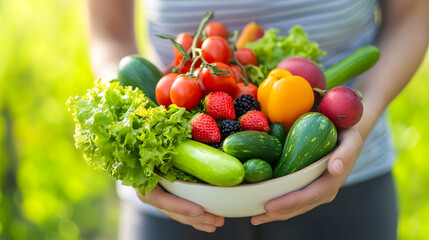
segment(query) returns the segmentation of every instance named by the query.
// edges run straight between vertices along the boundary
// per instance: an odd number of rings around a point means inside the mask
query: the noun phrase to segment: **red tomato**
[[[243,79],[239,75],[244,76],[244,74],[242,70],[239,66],[235,64],[231,64],[230,66],[235,76],[236,81],[237,83],[242,82],[243,82]]]
[[[244,82],[239,82],[241,83],[237,83],[235,90],[232,96],[234,100],[244,94],[248,94],[252,95],[257,101],[257,95],[258,87],[251,83],[248,83],[247,87],[246,85],[245,87]]]
[[[222,23],[216,22],[210,22],[205,26],[205,30],[207,37],[214,36],[219,36],[225,39],[229,38],[228,37],[228,30]]]
[[[253,50],[246,48],[241,48],[236,51],[235,52],[235,56],[239,63],[240,62],[243,66],[252,65],[257,66],[258,63],[256,55],[253,51]]]
[[[194,38],[188,33],[182,32],[184,33],[181,33],[177,36],[176,41],[178,43],[182,46],[184,50],[188,52],[191,49],[193,40]],[[183,61],[184,57],[175,47],[174,49],[174,53],[175,57],[174,62],[174,66],[176,67],[180,66],[181,62]],[[177,70],[181,73],[186,73],[189,71],[192,64],[192,61],[187,61],[183,66]],[[202,42],[201,37],[197,43],[197,47],[201,47]],[[194,67],[198,67],[201,63],[201,61],[198,61]]]
[[[178,69],[179,72],[184,74],[189,72],[193,61],[189,60],[190,61],[186,61],[186,62],[183,66]],[[181,56],[175,58],[174,65],[176,67],[180,66],[181,62],[184,58],[181,54]],[[198,68],[201,64],[203,62],[199,59],[194,66],[194,68]]]
[[[235,88],[236,82],[234,74],[231,69],[227,64],[220,62],[216,62],[215,64],[218,68],[219,69],[224,69],[229,71],[229,74],[224,76],[212,74],[208,68],[204,68],[201,72],[201,80],[205,88],[208,92],[219,91],[223,91],[228,93],[231,94],[234,92]]]
[[[221,62],[228,64],[231,58],[231,50],[226,39],[223,38],[218,36],[212,36],[207,38],[203,41],[201,49],[202,55],[202,56],[208,63]]]
[[[189,33],[183,32],[176,37],[176,42],[180,44],[183,48],[186,52],[187,51],[191,48],[193,40],[193,38]],[[183,57],[183,56],[174,46],[174,53],[175,57]]]
[[[185,75],[179,75],[176,79],[172,85],[170,91],[170,96],[172,103],[176,104],[177,106],[186,108],[187,111],[191,110],[197,106],[201,98],[201,88],[196,78],[189,78]]]
[[[164,75],[158,82],[155,89],[155,93],[157,102],[161,105],[168,106],[172,103],[170,97],[170,90],[173,83],[179,75],[178,73],[171,73]]]

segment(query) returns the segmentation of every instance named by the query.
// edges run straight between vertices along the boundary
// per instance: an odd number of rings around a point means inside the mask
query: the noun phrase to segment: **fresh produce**
[[[279,140],[282,145],[283,146],[285,142],[287,135],[287,130],[282,123],[275,122],[270,125],[269,134],[275,137]]]
[[[272,177],[272,168],[270,164],[263,160],[259,159],[249,159],[243,164],[245,172],[244,179],[246,182],[251,183],[259,182],[271,179]]]
[[[295,122],[288,133],[281,157],[274,168],[273,177],[280,177],[290,174],[306,167],[330,153],[335,148],[337,141],[337,131],[333,123],[325,116],[320,113],[314,112],[303,114],[296,122]]]
[[[220,122],[219,127],[221,135],[221,139],[224,139],[230,135],[235,133],[238,132],[242,131],[242,129],[240,123],[237,121],[229,119],[225,119]]]
[[[256,55],[251,49],[247,48],[241,48],[235,51],[235,56],[237,60],[240,64],[244,66],[251,65],[257,66],[257,64],[258,64]]]
[[[202,56],[208,63],[221,62],[227,64],[230,62],[231,58],[231,51],[228,43],[226,39],[222,37],[216,36],[210,36],[205,39],[202,44],[201,49]]]
[[[230,67],[233,73],[236,80],[236,82],[237,84],[243,82],[244,82],[242,77],[244,76],[243,70],[242,69],[239,65],[235,64],[230,64]]]
[[[149,60],[140,56],[135,55],[131,55],[125,57],[121,59],[119,63],[118,74],[118,79],[122,86],[130,86],[135,87],[143,91],[145,94],[151,101],[156,102],[155,89],[158,82],[162,78],[162,73],[158,70],[156,66],[152,64]]]
[[[175,153],[172,157],[172,162],[173,166],[192,176],[194,176],[208,183],[220,186],[233,186],[241,183],[244,177],[244,168],[242,164],[238,159],[219,150],[193,140],[186,140],[175,147]]]
[[[198,113],[200,114],[197,114],[191,119],[190,124],[192,126],[192,130],[191,134],[193,139],[203,143],[213,143],[217,142],[221,140],[221,136],[220,131],[217,124],[215,120],[212,116],[202,113]]]
[[[192,176],[172,170],[171,156],[175,154],[175,146],[190,138],[192,129],[189,123],[192,115],[183,108],[179,108],[173,104],[168,109],[163,106],[156,107],[141,91],[130,86],[124,88],[117,82],[111,82],[110,85],[104,84],[100,81],[96,81],[94,87],[88,90],[85,95],[70,98],[67,104],[73,115],[76,127],[74,136],[76,147],[82,151],[88,164],[95,169],[104,171],[117,180],[121,180],[122,184],[136,188],[144,195],[156,186],[161,177],[155,172],[160,171],[170,182],[181,176],[187,176],[182,180],[196,181]]]
[[[265,132],[267,133],[269,130],[269,125],[268,120],[264,114],[260,111],[256,110],[251,110],[240,117],[239,120],[242,130],[246,131],[247,130],[252,130],[256,131]]]
[[[317,64],[310,60],[306,58],[302,57],[291,57],[283,60],[275,67],[277,68],[284,69],[288,71],[293,75],[300,76],[309,82],[312,88],[317,88],[322,90],[326,90],[326,80],[323,72]]]
[[[242,131],[231,135],[226,138],[223,144],[223,148],[224,152],[237,158],[244,163],[247,159],[256,158],[264,160],[271,164],[275,164],[281,156],[282,150],[282,146],[279,140],[275,137],[268,134],[264,132],[254,131],[249,130],[247,131]]]
[[[215,91],[217,92],[212,92],[205,97],[204,102],[204,106],[205,112],[217,120],[220,119],[228,119],[235,120],[236,116],[234,108],[234,105],[232,97],[228,94],[224,92],[220,91]]]
[[[231,69],[227,64],[220,62],[215,62],[214,65],[217,69],[221,70],[225,70],[229,72],[221,75],[220,75],[212,73],[210,69],[206,68],[203,68],[201,72],[201,81],[204,86],[204,87],[208,92],[217,91],[222,91],[231,94],[235,91],[236,83],[235,77]]]
[[[257,100],[257,95],[258,87],[251,83],[248,83],[246,87],[246,83],[242,82],[240,82],[236,84],[236,85],[234,93],[232,95],[233,98],[236,99],[241,96],[244,95],[250,95],[255,99]]]
[[[373,46],[364,46],[349,55],[330,67],[324,71],[327,83],[327,89],[331,89],[334,87],[342,85],[352,78],[364,72],[373,66],[378,61],[380,53],[377,47]]]
[[[214,22],[209,22],[205,27],[205,33],[207,37],[214,36],[219,36],[225,39],[227,39],[229,34],[228,31],[228,29],[222,23],[213,21]]]
[[[187,73],[190,69],[192,64],[192,60],[186,60],[183,54],[176,48],[174,48],[174,54],[175,58],[174,61],[174,65],[179,73],[183,73],[183,74]],[[183,48],[183,51],[188,52],[191,48],[193,43],[194,37],[189,33],[183,32],[178,35],[175,41],[178,44]],[[201,47],[202,43],[201,38],[199,38],[197,43],[197,47]],[[195,67],[199,67],[201,63],[201,61],[197,61]],[[181,63],[184,62],[183,64]]]
[[[222,145],[223,147],[223,142],[221,141],[218,142],[212,143],[207,143],[207,145],[219,150],[223,151]]]
[[[242,95],[234,100],[234,107],[237,118],[248,112],[252,110],[256,110],[260,111],[261,109],[260,103],[256,100],[254,96],[250,94],[242,94]]]
[[[295,56],[304,57],[318,64],[318,57],[323,56],[325,53],[319,49],[317,42],[312,42],[307,39],[307,35],[303,29],[299,26],[291,28],[288,36],[277,36],[280,30],[274,29],[270,29],[266,30],[264,36],[260,39],[256,41],[248,43],[244,46],[254,51],[258,60],[258,67],[250,67],[248,70],[249,77],[252,82],[259,86],[260,84],[273,69],[284,59]]]
[[[200,101],[201,97],[201,88],[196,78],[190,77],[189,79],[187,75],[179,75],[173,83],[170,90],[170,96],[172,103],[176,104],[177,106],[186,108],[188,111],[196,107]]]
[[[172,103],[170,96],[170,93],[171,87],[173,83],[179,75],[178,73],[170,73],[165,75],[158,81],[158,82],[155,89],[155,94],[158,104],[163,105],[167,107]]]
[[[76,122],[75,145],[83,151],[86,159],[92,167],[105,171],[124,184],[137,188],[144,195],[156,186],[161,176],[171,181],[178,179],[193,182],[201,182],[222,186],[233,186],[243,182],[258,182],[292,173],[305,167],[325,156],[335,148],[337,141],[337,129],[352,127],[362,117],[362,101],[353,90],[343,87],[328,89],[336,84],[340,84],[372,66],[378,58],[378,51],[374,47],[362,48],[322,73],[318,57],[324,54],[315,42],[308,41],[306,33],[299,25],[291,29],[288,36],[277,36],[279,30],[271,29],[266,31],[255,23],[249,23],[238,36],[237,30],[230,34],[221,22],[208,22],[214,13],[210,10],[204,17],[195,33],[182,33],[177,36],[159,35],[162,39],[169,39],[174,46],[173,72],[163,76],[153,64],[140,56],[129,56],[121,59],[117,80],[105,85],[99,81],[85,96],[71,98],[68,103]],[[315,96],[324,96],[322,102],[315,101]],[[314,95],[313,87],[320,94]]]
[[[250,22],[245,26],[244,27],[240,33],[236,42],[236,48],[240,48],[244,47],[247,43],[255,41],[263,37],[265,31],[263,27],[254,22]]]
[[[303,78],[299,76],[295,76],[283,69],[274,69],[261,84],[258,89],[258,101],[260,102],[262,111],[268,117],[271,122],[278,122],[284,125],[288,130],[296,120],[303,114],[307,112],[312,108],[314,101],[314,97],[313,90],[308,82]]]
[[[361,118],[363,114],[363,106],[362,102],[361,97],[356,91],[350,88],[341,86],[330,89],[324,96],[319,106],[319,112],[329,118],[334,124],[338,128],[342,129],[351,127],[358,123]]]

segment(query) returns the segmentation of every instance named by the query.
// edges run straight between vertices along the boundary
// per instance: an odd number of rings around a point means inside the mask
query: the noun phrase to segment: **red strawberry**
[[[268,132],[269,130],[269,125],[267,117],[260,111],[256,110],[253,110],[246,113],[239,119],[241,127],[243,131],[248,130],[252,130],[264,132]]]
[[[212,92],[205,97],[204,104],[205,109],[206,113],[213,117],[215,119],[228,119],[235,120],[236,115],[235,114],[234,106],[232,97],[228,94],[224,92],[220,91],[214,91],[216,92]]]
[[[190,123],[193,128],[191,134],[193,139],[200,142],[205,143],[214,143],[220,141],[221,137],[220,131],[216,122],[214,118],[209,115],[202,113],[196,115],[191,119]]]

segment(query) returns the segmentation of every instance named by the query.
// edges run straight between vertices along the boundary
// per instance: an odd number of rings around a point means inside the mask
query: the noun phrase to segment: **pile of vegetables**
[[[163,75],[151,62],[140,56],[126,56],[119,64],[118,80],[105,84],[98,79],[86,95],[69,98],[68,105],[76,124],[75,139],[77,148],[81,150],[89,165],[95,169],[103,170],[124,184],[139,189],[142,196],[151,191],[158,183],[161,176],[171,181],[178,179],[193,182],[199,182],[223,186],[232,186],[245,182],[257,182],[286,175],[302,169],[330,153],[337,144],[337,130],[352,127],[360,120],[363,111],[360,93],[346,87],[336,87],[371,67],[378,60],[378,49],[368,45],[323,72],[317,59],[324,54],[315,42],[309,41],[303,29],[298,26],[291,29],[288,36],[279,36],[276,29],[265,30],[254,22],[247,24],[242,31],[230,34],[222,23],[210,21],[214,12],[208,11],[195,34],[182,33],[177,36],[162,35],[158,37],[169,40],[174,44],[175,67],[172,73]]]

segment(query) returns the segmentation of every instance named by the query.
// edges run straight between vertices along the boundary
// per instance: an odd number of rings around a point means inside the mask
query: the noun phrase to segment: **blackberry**
[[[223,141],[218,141],[220,142],[210,143],[206,144],[210,146],[212,147],[223,151],[222,144],[223,146]]]
[[[249,111],[252,110],[256,110],[260,111],[261,109],[261,107],[258,101],[256,101],[252,95],[248,94],[243,94],[234,101],[234,107],[236,115],[237,118]]]
[[[237,121],[229,119],[226,119],[221,122],[219,127],[221,135],[221,139],[225,139],[228,136],[234,133],[238,132],[242,130],[241,127],[240,123]]]

